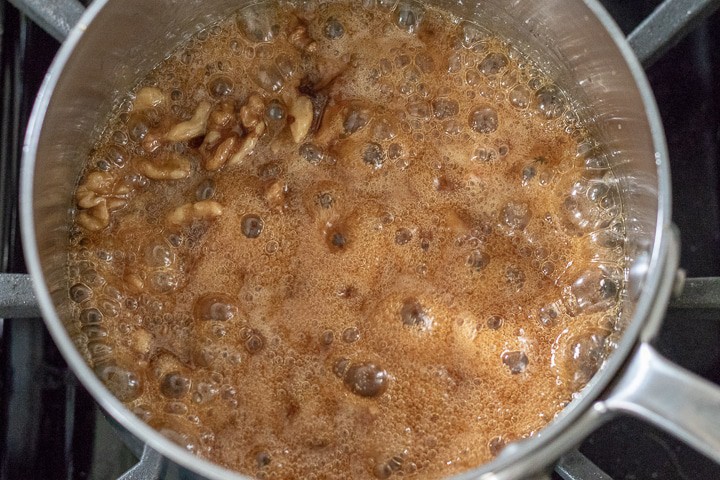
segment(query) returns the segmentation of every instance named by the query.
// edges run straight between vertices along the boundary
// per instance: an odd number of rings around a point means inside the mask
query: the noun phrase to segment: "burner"
[[[658,58],[649,54],[647,73],[661,113],[668,144],[673,187],[673,219],[681,233],[681,266],[689,277],[720,277],[720,175],[718,164],[720,149],[720,91],[720,13],[700,20],[711,2],[685,0],[643,1],[600,0],[627,35],[659,7],[684,11],[700,13],[693,23],[679,29],[682,35],[692,26],[692,32]],[[125,447],[113,427],[64,363],[40,319],[0,320],[0,478],[34,478],[97,479],[116,478],[136,464],[143,446]],[[2,122],[0,126],[0,272],[24,273],[25,267],[20,248],[17,206],[17,181],[22,140],[33,100],[59,44],[5,1],[0,1],[2,82]],[[640,421],[624,416],[614,419],[588,436],[578,449],[563,458],[551,477],[575,480],[591,479],[683,479],[720,478],[720,466],[675,438]],[[715,300],[699,308],[678,301],[668,312],[655,345],[658,351],[678,364],[714,382],[720,384],[720,323],[717,316],[720,282],[715,281]],[[0,312],[23,316],[28,307],[18,307],[18,296],[9,293],[10,277],[0,275]],[[661,29],[668,30],[684,16],[667,14]],[[643,45],[633,43],[638,52]]]

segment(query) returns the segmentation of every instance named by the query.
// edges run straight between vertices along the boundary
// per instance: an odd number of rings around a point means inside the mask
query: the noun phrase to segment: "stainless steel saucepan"
[[[589,105],[590,124],[606,147],[617,178],[627,220],[628,287],[623,308],[624,333],[617,349],[583,391],[536,437],[510,445],[492,462],[457,478],[506,479],[525,477],[554,461],[615,413],[629,413],[662,427],[720,463],[720,389],[662,358],[650,344],[662,318],[675,281],[678,262],[678,242],[670,222],[670,187],[668,161],[662,128],[650,88],[639,63],[615,23],[595,0],[489,0],[467,1],[439,0],[432,2],[464,18],[493,28],[539,60],[564,89]],[[246,2],[242,0],[96,0],[74,24],[81,9],[72,0],[39,3],[74,4],[70,10],[53,10],[48,17],[36,0],[12,0],[36,12],[48,25],[56,25],[56,36],[70,31],[45,79],[35,105],[25,140],[20,199],[23,242],[27,262],[44,320],[67,363],[105,411],[134,436],[162,456],[199,477],[223,479],[244,477],[190,454],[138,419],[104,387],[78,352],[62,323],[68,312],[66,274],[68,231],[74,189],[81,167],[118,94],[127,91],[178,44],[203,27],[234,12]]]

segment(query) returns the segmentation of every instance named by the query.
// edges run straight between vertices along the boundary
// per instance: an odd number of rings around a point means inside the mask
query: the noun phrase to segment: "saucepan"
[[[629,412],[671,432],[720,463],[720,389],[662,358],[651,345],[675,283],[678,260],[678,241],[670,220],[670,180],[664,136],[654,99],[641,67],[617,26],[595,0],[439,0],[431,2],[465,19],[490,27],[533,56],[563,88],[589,106],[585,119],[603,143],[616,177],[626,217],[627,287],[622,299],[624,332],[617,347],[590,382],[548,426],[529,439],[509,445],[495,460],[457,478],[506,479],[526,477],[551,463],[614,414]],[[44,320],[67,363],[107,414],[130,434],[166,459],[200,478],[245,478],[200,458],[176,445],[136,417],[108,391],[85,362],[62,323],[68,314],[66,269],[68,237],[74,189],[81,167],[116,97],[126,91],[184,39],[248,3],[242,0],[95,0],[71,29],[46,77],[36,102],[25,140],[20,199],[23,242],[27,262]],[[62,25],[63,14],[53,11],[48,22]]]

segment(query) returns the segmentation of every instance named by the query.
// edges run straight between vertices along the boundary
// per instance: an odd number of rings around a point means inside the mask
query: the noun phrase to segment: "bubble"
[[[600,228],[619,213],[617,209],[605,210],[596,202],[588,198],[594,194],[589,194],[595,182],[590,182],[585,179],[580,179],[571,184],[569,193],[564,198],[561,211],[561,215],[565,227],[572,231],[575,230],[582,232]]]
[[[96,257],[103,262],[109,263],[113,261],[113,253],[109,251],[103,250],[98,250],[96,253]]]
[[[102,323],[104,315],[98,309],[94,308],[90,308],[82,311],[79,316],[79,320],[82,325],[96,325]]]
[[[471,157],[471,161],[482,162],[482,163],[491,162],[495,160],[498,156],[497,151],[491,148],[480,147],[475,149]]]
[[[160,380],[160,393],[166,397],[172,399],[179,399],[186,395],[190,391],[192,383],[191,380],[177,371],[173,371],[164,375]]]
[[[197,442],[192,436],[187,433],[182,433],[172,428],[168,427],[159,428],[159,432],[164,436],[188,451],[193,452],[197,451]]]
[[[108,364],[96,368],[95,373],[116,398],[123,402],[129,402],[139,397],[143,391],[141,379],[134,371],[114,364]]]
[[[536,175],[537,171],[534,165],[528,165],[522,170],[521,177],[521,182],[523,186],[527,186],[530,182]]]
[[[546,277],[549,277],[553,274],[555,270],[555,266],[552,262],[548,261],[546,261],[541,264],[540,272]]]
[[[363,161],[367,164],[372,166],[376,169],[381,168],[385,160],[385,154],[380,144],[374,142],[370,142],[364,147],[362,155]]]
[[[482,271],[490,262],[490,257],[485,253],[479,250],[473,250],[468,256],[466,261],[466,265],[475,271]]]
[[[110,170],[111,166],[109,162],[103,159],[100,159],[96,164],[98,170],[106,172]]]
[[[402,69],[409,65],[411,62],[411,57],[405,54],[402,54],[395,57],[395,65],[398,69]]]
[[[528,204],[515,202],[510,202],[502,208],[500,215],[500,221],[506,226],[513,230],[524,230],[530,222],[532,215]]]
[[[508,285],[514,288],[518,291],[522,288],[525,282],[526,278],[524,273],[518,266],[511,265],[506,268],[505,273],[505,280]]]
[[[130,117],[127,123],[128,134],[131,139],[137,142],[142,141],[149,132],[150,128],[150,122],[147,116],[143,114],[135,113],[130,116]]]
[[[131,174],[124,177],[123,181],[128,185],[137,188],[146,188],[149,184],[149,180],[145,176],[138,174]]]
[[[86,336],[89,342],[101,340],[107,337],[108,333],[106,329],[99,325],[87,325],[82,327],[82,331]]]
[[[560,310],[555,303],[551,303],[540,308],[538,317],[540,322],[545,326],[551,326],[555,324],[560,314]]]
[[[565,110],[565,103],[561,92],[557,87],[550,85],[551,86],[546,86],[537,91],[535,97],[535,107],[538,112],[548,120],[557,118],[563,114]]]
[[[332,330],[326,330],[321,334],[320,339],[320,343],[323,345],[328,346],[332,344],[334,340],[334,334]]]
[[[180,235],[173,233],[172,233],[168,235],[167,240],[170,245],[176,248],[181,246],[183,243],[183,237]]]
[[[557,370],[558,374],[563,381],[569,382],[572,387],[577,390],[587,384],[599,369],[607,356],[608,352],[607,341],[607,332],[593,328],[585,331],[578,331],[564,330],[556,340],[553,346],[553,352],[551,363]]]
[[[181,402],[169,402],[165,405],[164,410],[165,412],[172,415],[185,415],[188,413],[188,409],[187,405]]]
[[[342,340],[346,343],[353,343],[357,342],[360,338],[360,333],[357,327],[347,327],[342,333]]]
[[[196,197],[198,201],[208,200],[214,197],[215,193],[215,183],[212,179],[208,178],[200,182],[196,190]]]
[[[435,69],[435,63],[433,58],[429,55],[425,53],[421,52],[415,56],[415,65],[424,73],[432,73]]]
[[[403,30],[409,33],[413,33],[418,29],[422,13],[422,12],[415,10],[411,4],[399,4],[397,10],[396,9],[395,20],[396,25]]]
[[[432,104],[433,115],[439,119],[444,119],[452,117],[458,114],[459,110],[459,106],[458,102],[452,99],[441,98],[433,101]]]
[[[381,395],[387,390],[389,382],[389,377],[386,371],[373,363],[363,363],[361,364],[354,364],[350,366],[345,373],[343,379],[346,387],[353,393],[362,397],[376,397]]]
[[[370,113],[368,110],[361,108],[354,108],[349,111],[343,123],[343,127],[346,134],[352,134],[364,128],[370,122]]]
[[[127,144],[128,140],[127,135],[121,130],[115,130],[111,135],[111,140],[114,144],[119,145],[123,145]]]
[[[610,191],[610,187],[606,183],[602,182],[591,182],[588,187],[586,193],[588,199],[593,202],[597,202],[601,200],[608,195]]]
[[[501,328],[504,323],[504,319],[502,316],[496,315],[492,315],[487,319],[486,324],[489,329],[493,330],[497,330]]]
[[[392,469],[388,463],[378,463],[373,470],[373,475],[377,478],[383,480],[387,479],[391,477],[393,473]]]
[[[375,477],[380,479],[384,479],[388,478],[395,473],[400,472],[403,468],[407,454],[407,449],[399,455],[394,456],[385,462],[380,463],[375,466],[374,473]]]
[[[286,79],[293,77],[296,72],[298,67],[292,59],[286,55],[281,53],[276,57],[275,61],[275,65],[280,73]]]
[[[612,249],[622,248],[625,238],[622,233],[609,229],[598,230],[590,234],[591,241],[596,245],[603,248]]]
[[[474,46],[480,42],[485,39],[486,35],[478,26],[467,22],[463,22],[462,24],[460,36],[463,47],[469,48]]]
[[[257,215],[253,214],[247,214],[242,217],[241,222],[241,228],[242,234],[246,237],[250,239],[258,238],[263,230],[264,224],[263,220]]]
[[[595,150],[591,150],[584,153],[579,154],[586,169],[593,171],[600,171],[605,170],[609,168],[609,162],[606,154]]]
[[[478,68],[484,75],[489,76],[495,75],[507,67],[509,63],[507,56],[501,53],[490,53],[479,63]]]
[[[300,146],[299,152],[300,156],[311,164],[316,165],[322,162],[325,157],[323,152],[320,148],[315,145],[311,143],[305,143]]]
[[[269,102],[265,112],[267,119],[271,121],[279,121],[284,119],[286,115],[285,107],[278,99],[274,99]]]
[[[234,86],[234,82],[228,77],[224,75],[219,75],[214,77],[209,81],[207,85],[208,89],[208,93],[215,98],[221,98],[231,94],[233,90]]]
[[[272,459],[269,453],[265,452],[259,452],[256,456],[256,461],[258,468],[262,468],[267,466],[271,464]]]
[[[419,327],[424,330],[429,328],[432,323],[432,319],[428,313],[425,310],[417,299],[410,297],[404,300],[400,312],[400,317],[404,325],[415,327]]]
[[[463,58],[462,54],[456,53],[450,56],[448,60],[448,65],[447,72],[451,74],[457,73],[461,71],[463,62]]]
[[[396,130],[390,122],[386,118],[378,120],[373,129],[373,138],[378,141],[384,141],[391,140],[397,136]]]
[[[573,299],[570,306],[572,311],[576,313],[590,313],[600,311],[608,308],[616,303],[619,292],[619,288],[618,283],[614,280],[600,268],[595,268],[584,272],[574,281],[570,288]]]
[[[174,253],[164,244],[155,244],[153,245],[149,245],[145,250],[145,261],[148,266],[161,268],[168,267],[174,263],[175,259]]]
[[[151,277],[150,285],[157,293],[168,293],[178,288],[179,284],[179,278],[174,272],[161,271],[153,274]]]
[[[345,375],[350,365],[350,361],[345,358],[339,358],[333,365],[333,373],[340,378],[344,378]]]
[[[193,306],[193,313],[195,318],[207,321],[228,321],[233,319],[238,313],[238,309],[230,296],[220,293],[209,293],[201,296],[196,299]]]
[[[470,113],[468,121],[469,126],[475,131],[479,133],[489,134],[497,130],[498,126],[498,116],[496,111],[490,106],[482,106],[475,109]]]
[[[336,293],[337,296],[344,299],[348,299],[353,297],[355,296],[357,292],[356,288],[351,285],[346,285],[337,290]]]
[[[243,35],[249,40],[256,43],[273,41],[279,33],[280,29],[275,16],[275,9],[265,8],[260,5],[254,5],[249,7],[244,8],[238,13],[236,21],[238,28]]]
[[[259,332],[253,330],[249,337],[245,342],[245,348],[249,354],[256,354],[260,352],[264,348],[265,342],[262,336]]]
[[[488,448],[492,456],[496,456],[504,449],[506,445],[506,441],[500,436],[496,436],[491,439],[488,444]]]
[[[344,234],[338,231],[330,233],[330,241],[331,245],[339,249],[344,248],[347,242],[347,240]]]
[[[98,364],[105,361],[112,356],[114,351],[113,347],[109,345],[103,341],[92,341],[87,344],[88,351],[92,359]]]
[[[526,86],[522,85],[517,85],[510,91],[509,95],[509,99],[512,106],[518,109],[524,109],[528,107],[530,103],[532,94],[530,90]]]
[[[429,103],[425,101],[413,101],[408,103],[406,109],[408,114],[413,117],[424,120],[429,119],[431,114],[431,107]]]
[[[77,303],[82,303],[88,300],[92,297],[93,293],[91,289],[86,285],[82,283],[76,283],[69,288],[69,293],[71,300]]]
[[[122,167],[127,163],[128,155],[124,148],[117,145],[112,145],[108,147],[106,152],[105,157],[110,163],[118,167]]]
[[[528,357],[524,352],[520,351],[505,351],[501,356],[503,364],[507,366],[512,374],[519,374],[524,372],[528,364]]]
[[[253,71],[251,75],[252,79],[258,86],[271,93],[278,93],[283,89],[285,81],[283,76],[277,67],[273,65]]]
[[[335,201],[331,193],[327,192],[319,194],[317,198],[317,202],[320,207],[324,209],[328,209],[332,207]]]
[[[343,36],[345,32],[344,27],[340,21],[334,17],[330,17],[325,23],[324,27],[323,32],[326,38],[333,40],[339,39]]]
[[[395,238],[395,243],[398,245],[404,245],[411,241],[413,235],[411,230],[405,228],[401,228],[396,231]]]

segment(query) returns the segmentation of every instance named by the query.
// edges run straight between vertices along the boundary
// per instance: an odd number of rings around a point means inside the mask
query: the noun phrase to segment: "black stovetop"
[[[116,479],[133,461],[133,457],[114,436],[90,397],[67,368],[40,320],[0,320],[0,478]],[[669,147],[673,185],[673,218],[682,235],[681,265],[691,277],[720,276],[720,155],[720,14],[713,15],[647,70],[663,119]],[[39,84],[59,45],[4,1],[0,0],[2,81],[2,122],[0,126],[0,242],[0,272],[24,272],[17,222],[17,175],[24,129]],[[668,479],[720,479],[720,466],[668,435],[635,419],[620,417],[597,430],[580,446],[580,450],[615,480]],[[670,359],[715,382],[720,384],[720,317],[713,320],[668,314],[656,346]],[[602,0],[626,34],[661,2],[654,0]]]

